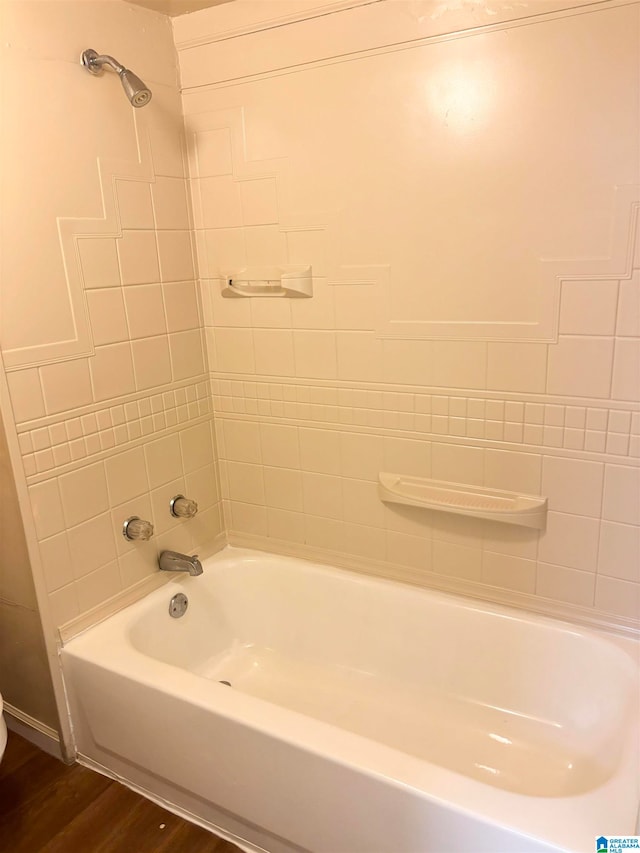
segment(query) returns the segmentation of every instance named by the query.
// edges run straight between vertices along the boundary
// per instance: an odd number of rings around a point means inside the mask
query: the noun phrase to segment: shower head
[[[108,55],[99,55],[95,50],[89,49],[83,52],[81,58],[81,64],[91,73],[97,76],[102,74],[105,66],[109,67],[119,75],[123,88],[131,104],[137,108],[144,106],[151,100],[152,94],[141,79],[131,71],[120,64],[112,57]]]

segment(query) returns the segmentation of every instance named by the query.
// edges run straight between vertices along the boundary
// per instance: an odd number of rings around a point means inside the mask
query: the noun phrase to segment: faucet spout
[[[177,552],[166,550],[161,553],[158,561],[160,570],[174,572],[185,572],[192,576],[197,576],[203,574],[203,568],[201,563],[196,555],[190,556]]]

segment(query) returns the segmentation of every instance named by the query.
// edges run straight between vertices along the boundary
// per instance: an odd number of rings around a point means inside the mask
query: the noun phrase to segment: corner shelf
[[[507,491],[498,490],[389,473],[379,473],[378,491],[380,499],[385,502],[398,504],[492,520],[537,529],[544,529],[546,523],[547,499],[541,496],[523,495]]]
[[[223,272],[222,296],[226,298],[245,298],[249,297],[272,298],[310,298],[313,294],[311,266],[283,265],[281,266],[247,267],[234,270],[227,270]]]

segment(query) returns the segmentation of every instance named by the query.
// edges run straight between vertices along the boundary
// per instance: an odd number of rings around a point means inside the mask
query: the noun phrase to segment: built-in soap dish
[[[280,266],[248,267],[240,269],[223,271],[222,296],[226,298],[266,297],[275,298],[310,298],[313,294],[311,266],[282,265]]]
[[[380,473],[378,489],[380,500],[387,502],[486,519],[542,530],[546,525],[547,499],[541,496],[524,495],[507,491],[491,489],[390,473]]]

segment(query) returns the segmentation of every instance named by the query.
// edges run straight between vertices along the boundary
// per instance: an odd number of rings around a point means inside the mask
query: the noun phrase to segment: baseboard
[[[4,714],[8,730],[16,733],[47,753],[59,759],[64,761],[59,733],[54,729],[16,708],[5,701],[4,706]]]

